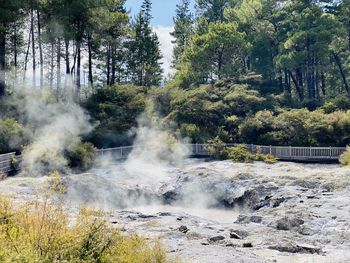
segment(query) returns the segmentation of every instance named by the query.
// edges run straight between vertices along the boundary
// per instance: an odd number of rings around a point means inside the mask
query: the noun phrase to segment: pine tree
[[[193,16],[190,11],[190,0],[182,0],[182,2],[176,6],[176,15],[173,20],[175,25],[174,27],[174,31],[170,33],[175,39],[172,43],[175,44],[173,55],[173,66],[176,67],[176,65],[180,63],[180,58],[186,46],[189,43],[193,28],[192,29],[193,20]]]
[[[135,85],[144,86],[148,87],[154,85],[158,85],[160,84],[162,72],[160,60],[162,58],[159,46],[158,36],[154,32],[153,34],[147,14],[142,10],[137,16],[132,26],[132,38],[128,45],[129,51],[129,56],[128,67],[131,79],[131,80]]]
[[[153,18],[151,14],[152,8],[152,4],[151,0],[144,0],[141,6],[141,11],[145,17],[148,22]]]

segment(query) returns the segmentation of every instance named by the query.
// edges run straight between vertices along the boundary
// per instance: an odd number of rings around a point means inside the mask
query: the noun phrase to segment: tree
[[[5,95],[5,76],[6,66],[5,68],[6,60],[6,37],[8,33],[9,28],[9,24],[16,21],[19,17],[23,11],[24,5],[23,1],[17,0],[2,0],[0,7],[0,40],[0,97]]]
[[[189,44],[193,29],[192,27],[193,21],[193,16],[191,13],[189,8],[190,4],[190,0],[182,0],[182,2],[176,6],[176,16],[173,18],[175,26],[174,27],[174,31],[170,33],[175,39],[172,43],[176,45],[175,46],[173,52],[173,64],[176,68],[180,62],[180,58],[184,51],[185,47]]]
[[[159,47],[159,43],[157,35],[153,33],[147,16],[141,11],[137,16],[132,26],[132,34],[130,42],[128,44],[129,51],[128,68],[130,74],[131,80],[135,85],[144,86],[148,87],[154,85],[159,85],[161,78],[162,74],[161,63],[159,62],[162,57]]]
[[[225,8],[229,6],[231,0],[196,0],[196,8],[199,13],[200,14],[206,18],[208,22],[214,22],[218,21],[223,22],[224,20],[224,14]]]
[[[233,76],[238,74],[242,68],[242,58],[245,54],[246,48],[244,40],[244,33],[238,32],[236,23],[227,23],[217,22],[209,25],[208,33],[201,35],[196,35],[192,37],[191,46],[185,50],[183,58],[186,66],[189,67],[188,71],[191,71],[198,83],[204,83],[211,81],[219,80],[223,78]]]
[[[151,12],[152,10],[152,4],[151,0],[143,0],[143,2],[141,6],[141,12],[144,16],[147,21],[148,21],[149,23],[152,18]]]

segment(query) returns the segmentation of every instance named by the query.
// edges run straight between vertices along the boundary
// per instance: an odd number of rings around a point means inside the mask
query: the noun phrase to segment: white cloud
[[[175,71],[171,66],[173,50],[174,46],[171,42],[171,41],[175,39],[170,35],[170,32],[172,32],[174,28],[172,26],[168,26],[156,25],[158,26],[154,26],[153,30],[155,31],[158,36],[160,43],[160,47],[163,57],[162,61],[163,65],[162,66],[164,70],[164,76],[168,76],[169,74],[173,74],[176,72]]]

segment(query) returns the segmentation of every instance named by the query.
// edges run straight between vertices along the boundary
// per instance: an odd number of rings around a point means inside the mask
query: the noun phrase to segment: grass
[[[58,174],[53,174],[53,180],[46,195],[39,199],[22,203],[15,203],[9,198],[5,196],[0,196],[0,262],[21,262],[25,263],[40,262],[46,263],[56,262],[89,263],[108,263],[112,262],[129,263],[154,263],[173,262],[167,258],[165,251],[157,240],[149,241],[135,234],[127,236],[117,229],[110,226],[103,211],[94,211],[81,207],[77,216],[72,220],[59,199],[54,198],[58,192],[64,191],[60,182]]]

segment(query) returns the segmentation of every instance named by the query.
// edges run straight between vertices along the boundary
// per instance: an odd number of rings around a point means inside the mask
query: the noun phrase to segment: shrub
[[[182,124],[180,128],[180,132],[183,137],[188,137],[190,138],[192,142],[197,142],[201,140],[201,135],[199,127],[194,124]]]
[[[228,149],[224,142],[218,137],[208,141],[208,145],[209,144],[206,148],[206,149],[212,158],[213,157],[214,159],[223,160],[228,159]]]
[[[69,167],[79,169],[77,170],[85,171],[89,169],[93,166],[94,159],[96,154],[96,149],[93,144],[86,142],[82,142],[78,141],[73,144],[67,151],[65,155],[68,161],[68,163]]]
[[[326,113],[330,113],[334,112],[338,110],[343,110],[345,111],[350,109],[350,100],[348,97],[340,95],[337,96],[327,101],[326,101],[322,107],[322,108]]]
[[[339,161],[342,165],[346,166],[350,166],[350,147],[348,146],[347,145],[346,151],[340,156]]]
[[[10,200],[0,197],[0,262],[80,262],[91,263],[96,262],[105,263],[120,262],[124,263],[169,262],[163,249],[157,241],[151,244],[141,237],[136,235],[127,236],[120,233],[120,231],[110,226],[101,211],[93,211],[82,208],[73,224],[62,206],[48,202],[28,202],[24,204],[15,206]]]
[[[29,138],[29,136],[27,130],[19,123],[14,119],[10,118],[7,118],[3,120],[0,120],[0,153],[7,153],[13,151],[19,151],[24,144],[28,142]]]
[[[270,154],[265,154],[267,155],[258,155],[257,159],[266,163],[271,164],[278,162],[278,157],[277,159],[274,155]]]
[[[242,145],[236,145],[238,146],[228,148],[228,158],[232,160],[234,162],[245,162],[243,163],[251,162],[257,160],[257,156],[250,151],[246,146]]]

